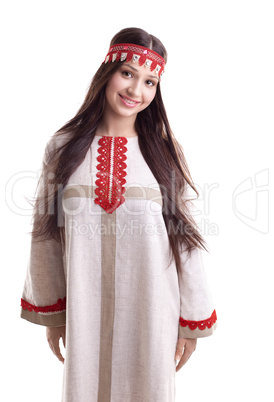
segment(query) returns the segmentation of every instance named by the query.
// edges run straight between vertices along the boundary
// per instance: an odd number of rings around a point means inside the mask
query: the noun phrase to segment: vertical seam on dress
[[[111,215],[103,211],[101,215],[101,223],[104,229],[101,235],[101,267],[102,271],[101,276],[101,315],[100,338],[99,372],[98,385],[98,402],[111,402],[112,358],[113,334],[114,322],[115,300],[115,272],[116,250],[116,230],[114,227],[116,224],[116,209]]]

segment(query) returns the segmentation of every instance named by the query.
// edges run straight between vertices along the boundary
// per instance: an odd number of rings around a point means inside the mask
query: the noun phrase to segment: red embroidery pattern
[[[66,298],[62,298],[64,299],[58,299],[57,303],[53,305],[49,306],[39,307],[31,304],[23,299],[21,299],[21,305],[24,310],[33,311],[37,313],[42,313],[57,312],[62,311],[66,309]]]
[[[180,319],[180,324],[183,328],[184,327],[188,326],[191,330],[195,330],[198,326],[198,329],[203,330],[207,327],[207,328],[211,328],[213,324],[217,321],[217,318],[216,311],[214,310],[210,318],[200,321],[194,321],[184,320],[181,316]]]
[[[128,167],[124,161],[127,159],[125,153],[128,149],[124,146],[128,141],[126,137],[115,137],[103,136],[99,141],[98,155],[97,159],[99,163],[97,166],[98,171],[96,175],[98,178],[95,183],[98,187],[95,189],[95,193],[98,197],[93,201],[102,207],[107,213],[111,213],[121,205],[126,200],[123,196],[125,189],[123,186],[126,182],[125,176],[126,176],[125,168]]]

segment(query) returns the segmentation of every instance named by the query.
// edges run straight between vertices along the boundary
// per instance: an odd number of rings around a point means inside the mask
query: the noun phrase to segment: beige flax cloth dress
[[[188,259],[183,247],[181,255],[183,268],[177,275],[174,259],[170,259],[168,236],[162,213],[162,198],[159,185],[140,151],[138,137],[119,137],[95,136],[83,161],[71,176],[62,193],[62,211],[65,228],[65,250],[55,239],[39,242],[32,240],[21,304],[21,317],[33,323],[46,326],[57,326],[66,325],[66,348],[64,369],[62,402],[175,402],[175,351],[178,337],[195,338],[210,336],[216,327],[216,313],[213,307],[204,269],[201,250],[196,248]],[[44,158],[45,164],[50,151],[65,141],[67,134],[62,137],[52,136],[46,146]]]

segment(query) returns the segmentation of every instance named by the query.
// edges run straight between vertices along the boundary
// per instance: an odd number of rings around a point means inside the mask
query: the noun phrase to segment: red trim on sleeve
[[[66,298],[62,298],[64,299],[58,299],[57,303],[53,305],[40,307],[33,305],[23,299],[21,299],[21,305],[24,310],[33,311],[37,313],[42,313],[57,312],[62,311],[66,309]]]
[[[213,324],[217,321],[217,318],[216,311],[214,310],[210,318],[200,321],[196,321],[184,320],[181,316],[180,319],[180,324],[183,328],[184,327],[188,326],[191,330],[195,330],[198,326],[198,329],[203,330],[206,328],[211,328]]]

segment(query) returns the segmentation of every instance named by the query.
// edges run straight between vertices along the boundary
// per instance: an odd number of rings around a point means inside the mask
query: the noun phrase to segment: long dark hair
[[[174,257],[177,269],[181,266],[180,259],[182,247],[189,252],[197,246],[207,251],[206,243],[201,235],[195,222],[190,213],[185,196],[187,186],[191,186],[198,198],[199,194],[195,187],[190,174],[183,150],[171,131],[161,94],[160,83],[158,83],[155,97],[149,106],[138,114],[135,123],[140,149],[144,158],[156,179],[160,187],[163,199],[163,208],[162,212],[168,235],[171,253]],[[54,134],[55,141],[66,137],[66,141],[61,141],[61,145],[51,149],[43,166],[43,172],[38,183],[39,193],[35,201],[34,222],[32,236],[39,241],[53,238],[65,246],[64,225],[60,224],[60,200],[62,196],[62,192],[70,176],[83,161],[92,142],[103,115],[105,103],[105,88],[110,78],[123,62],[118,62],[102,64],[92,79],[89,89],[83,103],[75,116]],[[160,40],[140,28],[126,28],[117,33],[111,41],[110,45],[121,43],[128,43],[137,44],[151,49],[158,53],[167,61],[167,52]],[[36,213],[42,209],[48,213]],[[39,184],[43,176],[43,186]]]

